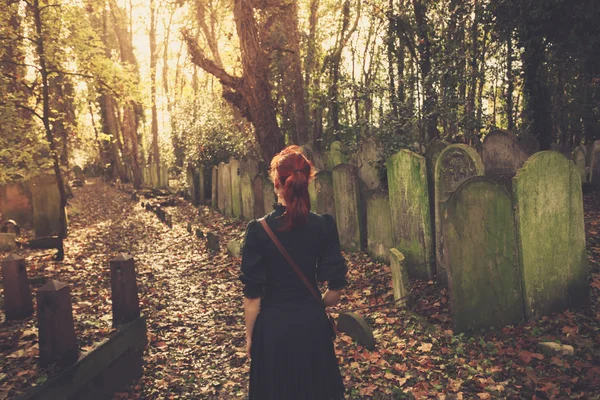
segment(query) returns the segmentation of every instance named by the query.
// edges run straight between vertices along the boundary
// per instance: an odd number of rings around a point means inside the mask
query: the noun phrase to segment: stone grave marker
[[[587,305],[589,301],[590,289],[586,250],[581,179],[579,170],[572,162],[559,153],[551,151],[543,151],[533,155],[513,179],[513,191],[519,260],[523,290],[525,315],[529,321],[539,316]]]
[[[39,176],[30,181],[30,188],[32,196],[33,216],[33,223],[36,237],[54,236],[58,235],[60,228],[60,195],[57,184],[56,177],[49,174]]]
[[[31,290],[29,283],[25,261],[23,257],[13,254],[9,254],[2,262],[2,273],[4,293],[4,307],[7,320],[17,320],[26,318],[33,314],[33,306]]]
[[[227,253],[232,257],[236,258],[240,258],[241,256],[242,242],[238,240],[232,240],[228,242],[227,247]]]
[[[231,205],[232,215],[237,218],[242,217],[242,205],[241,182],[241,177],[240,162],[233,158],[230,158],[229,163],[229,169],[231,176]]]
[[[375,341],[372,329],[361,316],[353,312],[341,312],[337,320],[337,326],[340,331],[345,333],[367,349],[372,350],[375,348]]]
[[[55,280],[51,280],[37,291],[37,316],[39,340],[40,363],[42,367],[47,367],[56,362],[60,366],[66,366],[75,362],[78,358],[79,350],[76,336],[75,335],[73,315],[71,302],[70,287],[66,284]]]
[[[207,232],[206,237],[207,235],[207,246],[209,250],[214,251],[219,251],[220,249],[220,241],[219,236],[212,232]]]
[[[248,157],[240,163],[241,172],[242,176],[245,172],[246,173],[251,177],[253,177],[257,175],[259,171],[258,163],[256,159],[252,157]]]
[[[328,169],[333,170],[334,167],[340,164],[348,163],[348,158],[343,148],[342,142],[337,141],[331,142],[330,149],[328,159]]]
[[[392,240],[392,229],[389,197],[386,191],[379,189],[370,190],[365,193],[366,214],[367,228],[367,249],[369,254],[376,260],[386,262],[390,262],[390,249],[393,245]]]
[[[211,170],[211,206],[214,208],[218,208],[218,180],[219,182],[218,173],[218,168],[217,166],[213,166]]]
[[[334,167],[332,174],[336,215],[336,222],[339,234],[341,247],[347,251],[360,251],[363,247],[365,239],[364,232],[364,213],[360,190],[360,184],[357,171],[357,167],[349,164],[339,164]]]
[[[303,153],[306,157],[309,160],[313,163],[314,167],[318,170],[325,170],[325,165],[322,154],[312,148],[311,144],[305,144],[301,146]]]
[[[394,298],[397,302],[398,306],[403,307],[410,303],[410,286],[408,278],[408,272],[406,268],[404,255],[395,248],[391,248],[389,251],[390,265],[391,269]]]
[[[254,200],[254,219],[262,218],[265,214],[266,216],[265,203],[263,196],[263,188],[264,178],[260,173],[253,178],[252,183],[252,188]]]
[[[192,205],[197,206],[199,203],[199,177],[197,172],[193,165],[188,164],[186,171],[186,181],[188,189],[189,198]]]
[[[587,183],[586,159],[586,153],[585,146],[582,145],[575,148],[571,154],[571,158],[573,162],[577,168],[580,174],[582,184],[583,183]]]
[[[590,169],[589,174],[590,178],[589,182],[595,185],[600,185],[600,140],[596,140],[591,146]]]
[[[241,184],[242,206],[242,212],[244,220],[250,220],[254,219],[255,211],[254,200],[255,202],[253,187],[253,183],[251,177],[251,175],[246,172],[243,172],[241,177],[240,186]]]
[[[137,287],[135,265],[133,257],[129,254],[121,253],[110,261],[112,310],[113,316],[113,327],[132,321],[140,316],[139,300]]]
[[[273,211],[273,205],[277,202],[277,198],[274,191],[274,186],[270,179],[266,177],[262,176],[262,188],[263,194],[262,194],[265,213],[261,217]]]
[[[228,171],[226,171],[225,165],[222,161],[218,166],[218,179],[217,186],[218,184],[217,193],[218,197],[217,206],[218,210],[223,214],[225,214],[226,205],[225,192],[225,181],[224,177]]]
[[[309,182],[309,193],[311,204],[311,211],[312,211],[318,214],[328,214],[335,218],[335,205],[332,174],[330,171],[322,170],[315,175],[313,180]]]
[[[516,247],[516,235],[511,196],[503,185],[488,178],[479,176],[468,179],[440,207],[442,220],[443,248],[447,268],[452,317],[455,332],[521,323],[524,317]]]
[[[8,252],[13,251],[17,249],[16,238],[16,234],[14,233],[0,233],[0,251],[4,252]]]
[[[518,140],[513,134],[506,131],[499,130],[495,130],[486,135],[483,141],[482,150],[482,158],[485,168],[485,176],[512,178],[523,165],[528,158],[528,154],[523,150]]]
[[[435,198],[435,166],[438,158],[441,153],[450,143],[436,138],[431,140],[427,146],[424,154],[426,162],[429,198],[431,219],[432,223],[431,225],[432,235],[435,238]],[[434,249],[435,247],[435,241],[434,243]]]
[[[23,182],[12,182],[0,186],[0,213],[3,217],[3,218],[15,220],[18,224],[24,227],[31,227],[33,222],[33,211],[30,186]]]
[[[357,162],[359,176],[366,189],[370,190],[379,188],[381,186],[379,178],[379,174],[375,164],[378,161],[381,150],[377,144],[373,139],[368,139],[362,143],[362,144],[356,158]]]
[[[465,181],[469,178],[475,176],[479,176],[484,174],[484,166],[478,153],[473,148],[463,144],[455,144],[446,147],[440,154],[436,162],[435,175],[435,209],[434,213],[435,217],[435,230],[436,234],[435,238],[437,282],[446,287],[448,283],[443,241],[444,239],[441,226],[443,222],[440,205],[447,200],[454,191]]]
[[[406,149],[402,149],[387,160],[388,182],[394,248],[398,249],[405,257],[409,275],[417,278],[429,280],[433,278],[432,263],[434,259],[433,246],[433,238],[431,232],[431,226],[425,158]]]

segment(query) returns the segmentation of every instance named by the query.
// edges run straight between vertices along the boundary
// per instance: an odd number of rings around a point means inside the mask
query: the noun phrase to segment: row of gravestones
[[[580,174],[582,183],[590,183],[596,185],[600,185],[600,139],[592,144],[587,146],[581,145],[574,149],[571,154],[571,158],[577,167]]]
[[[574,164],[557,152],[541,152],[530,158],[513,135],[497,130],[487,136],[482,145],[482,157],[473,149],[465,145],[449,145],[440,141],[431,143],[424,157],[404,149],[387,160],[389,194],[379,190],[360,190],[365,186],[359,175],[358,167],[342,162],[334,166],[332,172],[320,171],[312,185],[317,188],[313,207],[318,212],[334,212],[343,247],[350,252],[366,248],[373,256],[387,260],[392,248],[401,251],[410,276],[432,280],[435,274],[442,285],[449,285],[455,326],[457,330],[515,323],[551,312],[585,304],[588,298],[587,271],[580,174]]]
[[[163,165],[157,166],[152,164],[147,166],[141,167],[142,177],[142,184],[145,186],[156,189],[169,189],[168,174],[168,170],[167,166]],[[128,171],[128,175],[131,175],[131,180],[133,180],[133,170]]]

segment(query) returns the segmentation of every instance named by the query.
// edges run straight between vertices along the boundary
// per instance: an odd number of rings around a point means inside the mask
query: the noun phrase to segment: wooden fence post
[[[110,261],[112,301],[113,326],[115,326],[132,321],[140,316],[140,311],[134,260],[130,254],[122,253]]]
[[[51,280],[37,291],[37,311],[39,339],[40,363],[42,367],[48,366],[54,363],[63,366],[69,365],[77,360],[79,352],[77,340],[74,329],[74,324],[70,292],[70,287],[66,284],[55,280]]]
[[[4,304],[7,320],[15,320],[27,318],[33,313],[32,295],[28,279],[25,260],[20,256],[13,254],[9,254],[2,262],[2,270],[4,293]]]

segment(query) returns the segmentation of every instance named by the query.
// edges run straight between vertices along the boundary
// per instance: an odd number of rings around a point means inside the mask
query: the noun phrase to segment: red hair
[[[279,229],[282,231],[288,231],[299,225],[306,223],[311,207],[308,189],[308,183],[313,179],[316,172],[313,165],[304,155],[301,147],[294,145],[287,147],[272,158],[269,173],[276,190],[278,190],[285,201],[286,205],[286,210],[282,216],[284,219],[284,225]]]

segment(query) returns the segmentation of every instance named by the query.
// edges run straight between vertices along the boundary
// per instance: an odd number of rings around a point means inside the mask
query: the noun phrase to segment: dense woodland
[[[382,159],[401,148],[424,144],[436,137],[475,145],[492,128],[508,129],[530,144],[536,139],[541,149],[568,149],[600,138],[600,6],[597,1],[467,0],[299,0],[148,0],[3,0],[0,9],[0,181],[25,179],[43,169],[53,169],[61,181],[75,163],[126,182],[126,166],[134,170],[134,185],[140,186],[140,165],[166,164],[179,171],[188,163],[209,166],[233,156],[243,157],[252,152],[267,160],[287,143],[310,144],[315,150],[326,150],[333,140],[340,140],[352,149],[371,136],[383,144]]]

